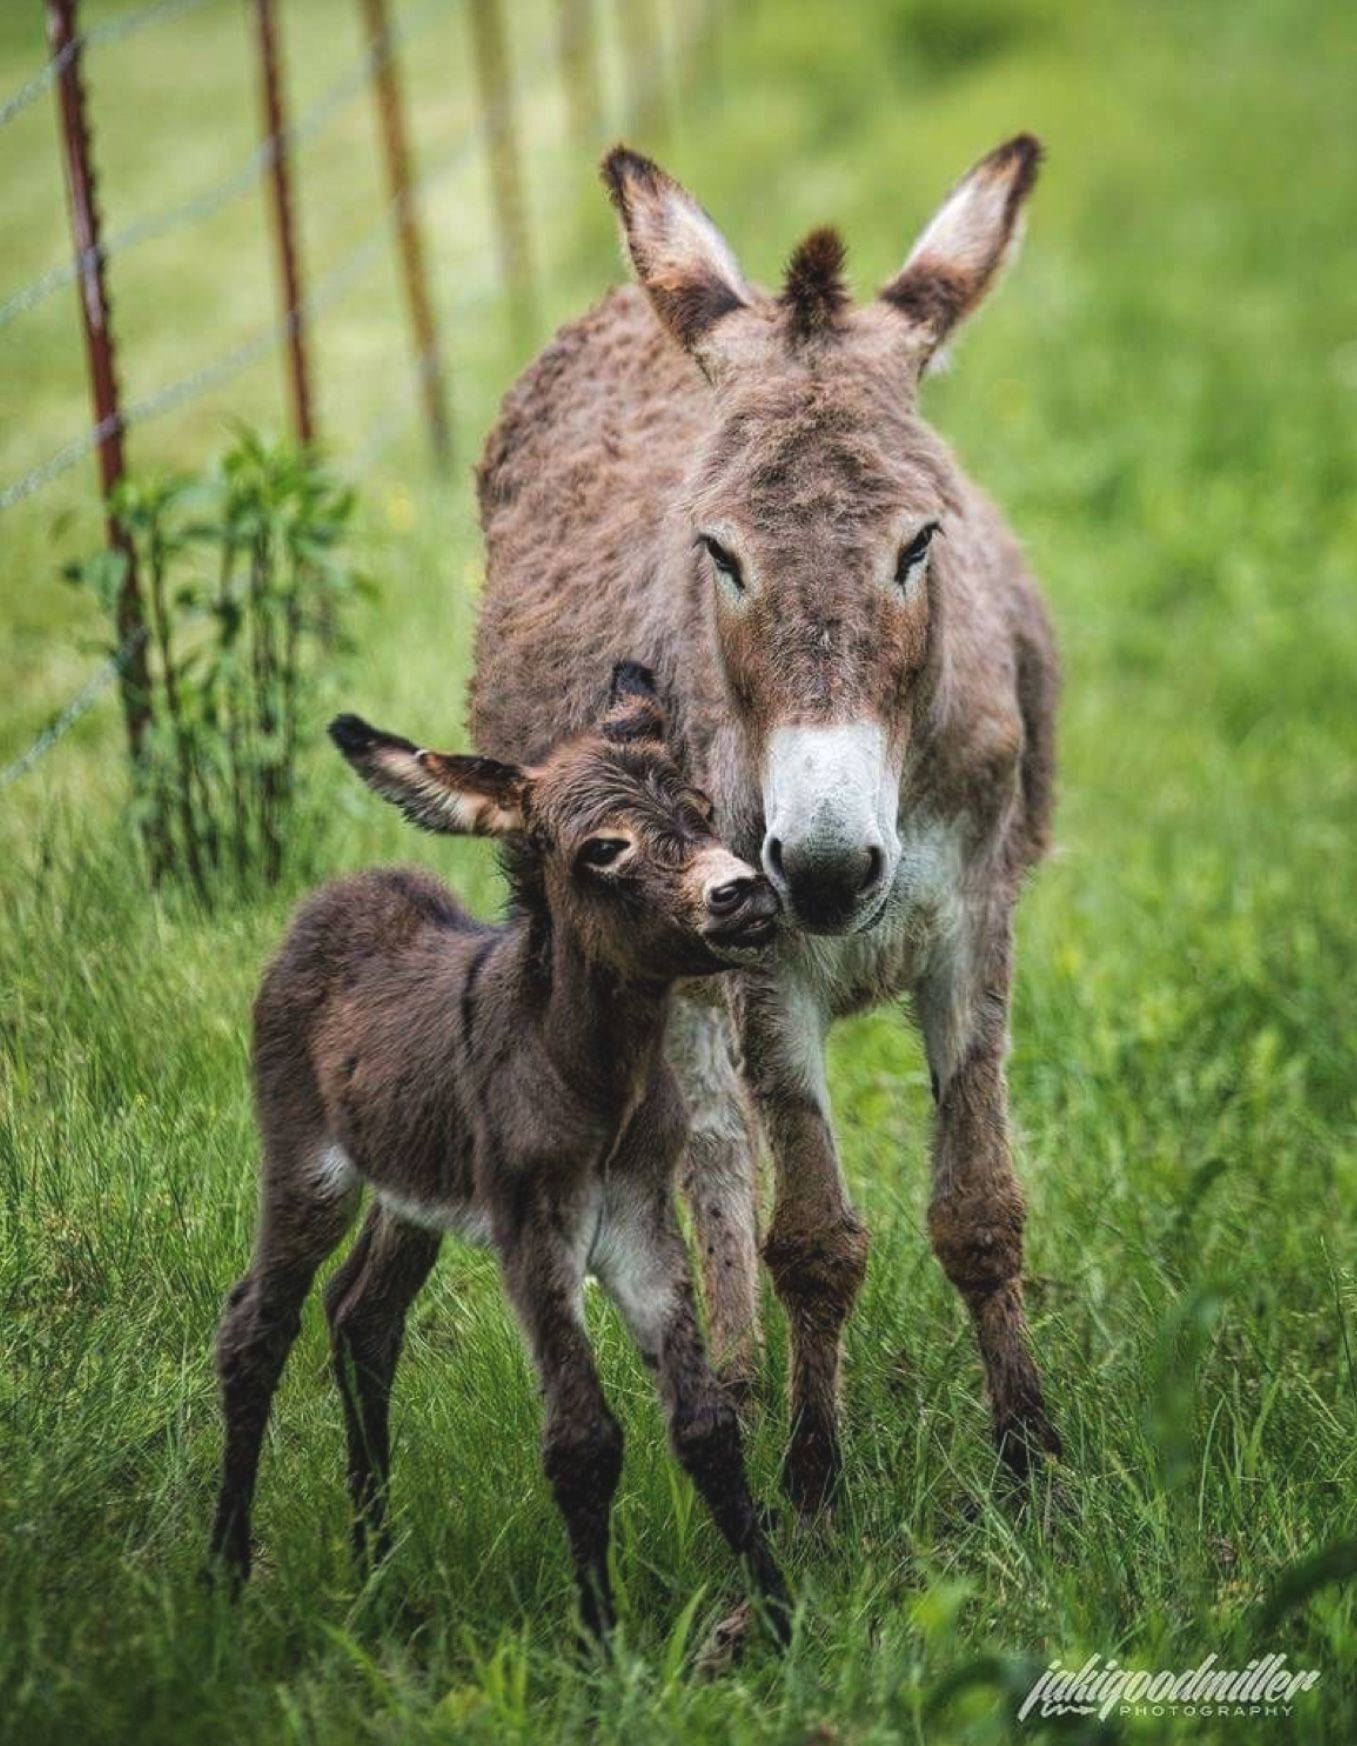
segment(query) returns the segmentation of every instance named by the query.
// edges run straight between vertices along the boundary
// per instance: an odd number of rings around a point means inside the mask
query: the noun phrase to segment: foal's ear
[[[704,209],[669,175],[649,159],[619,144],[602,160],[602,176],[622,222],[626,243],[637,273],[663,326],[686,349],[693,351],[720,319],[752,303],[753,296],[730,246]]]
[[[1021,134],[1003,143],[977,164],[952,191],[919,238],[899,274],[882,289],[880,297],[903,316],[925,363],[954,327],[978,305],[1012,252],[1019,234],[1023,208],[1035,181],[1042,156],[1040,144],[1033,135]]]
[[[330,737],[364,781],[380,795],[400,807],[410,821],[432,832],[500,836],[525,830],[530,777],[521,768],[481,757],[438,753],[416,747],[412,742],[376,729],[355,715],[343,714],[329,724]]]
[[[645,740],[663,740],[666,735],[666,722],[653,671],[639,663],[627,660],[617,663],[613,670],[607,707],[601,726],[602,736],[615,743]]]

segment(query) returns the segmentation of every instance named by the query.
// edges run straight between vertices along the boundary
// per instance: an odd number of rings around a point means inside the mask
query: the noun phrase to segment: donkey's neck
[[[629,979],[589,956],[581,940],[568,927],[556,926],[536,967],[536,1022],[543,1049],[563,1080],[589,1107],[606,1113],[629,1103],[661,1051],[672,982]]]

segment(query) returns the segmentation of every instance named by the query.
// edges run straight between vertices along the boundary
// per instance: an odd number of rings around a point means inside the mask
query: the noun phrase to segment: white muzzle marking
[[[880,875],[863,901],[877,902],[893,881],[901,855],[898,835],[899,773],[889,760],[886,733],[877,722],[862,721],[826,726],[789,726],[776,729],[769,740],[763,775],[765,825],[764,868],[781,890],[787,884],[770,857],[768,844],[776,839],[786,860],[824,864],[826,868],[875,850],[882,857]]]

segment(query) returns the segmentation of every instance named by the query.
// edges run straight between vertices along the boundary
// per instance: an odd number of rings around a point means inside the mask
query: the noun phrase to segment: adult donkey
[[[837,1403],[841,1334],[864,1275],[869,1239],[846,1194],[830,1122],[822,1049],[830,1020],[907,993],[924,1034],[936,1104],[930,1232],[935,1251],[973,1316],[1003,1457],[1017,1472],[1057,1445],[1029,1348],[1021,1280],[1023,1204],[1011,1163],[1004,1073],[1015,904],[1024,874],[1045,848],[1051,802],[1057,669],[1048,620],[1012,534],[915,409],[920,377],[951,330],[982,299],[1009,251],[1040,160],[1037,141],[1020,135],[985,157],[947,198],[897,275],[868,306],[853,307],[842,277],[843,246],[832,231],[818,230],[793,252],[780,295],[753,288],[709,215],[655,163],[619,146],[603,165],[642,289],[619,289],[559,333],[508,394],[478,474],[488,565],[472,703],[472,729],[482,751],[522,763],[586,722],[613,662],[634,656],[655,668],[690,773],[715,800],[721,834],[776,882],[792,926],[768,967],[737,977],[730,991],[738,1060],[775,1158],[776,1202],[763,1253],[790,1322],[792,1410],[785,1484],[802,1509],[827,1498],[839,1471]],[[755,1160],[724,1014],[689,1004],[671,1039],[694,1124],[685,1179],[702,1253],[713,1347],[738,1377],[756,1360]]]

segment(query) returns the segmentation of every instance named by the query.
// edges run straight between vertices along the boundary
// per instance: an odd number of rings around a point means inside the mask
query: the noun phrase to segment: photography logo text
[[[1289,1670],[1286,1654],[1267,1654],[1238,1669],[1221,1668],[1213,1652],[1197,1666],[1183,1671],[1130,1669],[1094,1654],[1079,1668],[1067,1668],[1058,1657],[1035,1682],[1018,1711],[1020,1721],[1032,1716],[1097,1715],[1104,1721],[1113,1715],[1289,1716],[1296,1696],[1313,1688],[1320,1678],[1319,1670]]]

